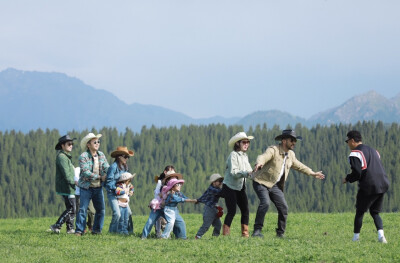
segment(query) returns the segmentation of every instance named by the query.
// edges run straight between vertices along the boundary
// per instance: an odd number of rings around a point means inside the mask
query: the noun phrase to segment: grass
[[[0,219],[0,262],[138,262],[400,262],[399,244],[400,236],[400,222],[398,213],[382,214],[388,244],[377,243],[377,236],[373,222],[367,213],[364,218],[364,223],[359,242],[351,242],[354,213],[327,214],[315,213],[289,213],[286,237],[281,239],[275,237],[275,228],[278,214],[268,213],[265,221],[266,225],[263,230],[264,238],[253,238],[245,239],[240,236],[240,214],[236,216],[231,228],[231,237],[220,236],[216,238],[211,236],[211,228],[200,241],[193,239],[202,222],[201,214],[182,214],[187,226],[188,240],[158,240],[153,237],[146,240],[140,240],[140,234],[147,218],[146,216],[134,216],[135,235],[128,236],[112,235],[107,233],[110,217],[106,217],[103,235],[87,235],[80,237],[73,235],[67,235],[64,227],[59,235],[46,232],[50,224],[55,223],[55,218]],[[255,214],[250,217],[250,228],[251,232]]]

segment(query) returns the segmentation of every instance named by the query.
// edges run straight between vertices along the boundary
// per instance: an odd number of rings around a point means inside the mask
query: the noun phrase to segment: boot
[[[225,224],[223,226],[223,234],[224,236],[229,235],[230,235],[230,226],[229,226]]]
[[[248,225],[242,224],[241,227],[242,233],[242,237],[244,237],[248,238],[249,236]]]

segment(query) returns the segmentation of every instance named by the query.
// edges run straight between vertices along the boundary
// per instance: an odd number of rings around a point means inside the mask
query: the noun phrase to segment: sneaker
[[[195,239],[198,240],[196,239],[201,239],[201,236],[197,236],[196,234]]]
[[[75,234],[75,230],[73,229],[69,229],[71,230],[67,230],[67,234]]]
[[[257,229],[256,231],[255,229],[252,235],[252,237],[258,237],[263,238],[264,237],[263,234],[262,234],[260,229]]]
[[[56,225],[51,225],[50,228],[53,233],[59,234],[60,233],[60,229],[55,226]]]
[[[378,239],[378,241],[384,244],[387,244],[388,243],[385,237],[383,235],[382,237]]]
[[[82,233],[78,232],[75,232],[75,236],[82,236]]]
[[[284,233],[278,233],[277,232],[276,237],[280,238],[284,238],[284,236],[285,238]]]
[[[353,236],[352,241],[355,242],[359,241],[359,238],[358,237],[354,237]]]

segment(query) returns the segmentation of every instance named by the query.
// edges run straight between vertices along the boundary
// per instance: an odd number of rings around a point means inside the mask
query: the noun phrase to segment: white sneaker
[[[378,238],[378,241],[384,244],[387,244],[388,243],[385,237],[383,236],[380,238]]]
[[[359,241],[359,237],[354,237],[353,236],[352,241],[356,242]]]
[[[53,233],[59,234],[60,233],[60,229],[56,227],[53,225],[51,225],[50,228]]]
[[[67,230],[67,234],[75,234],[75,230],[73,229],[69,229],[71,230]]]

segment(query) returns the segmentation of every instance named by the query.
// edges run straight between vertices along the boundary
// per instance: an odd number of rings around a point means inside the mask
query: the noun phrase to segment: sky
[[[206,118],[214,116],[241,117],[256,111],[280,110],[305,118],[340,105],[352,97],[373,90],[390,99],[400,93],[400,0],[289,0],[245,0],[158,0],[120,0],[116,1],[94,0],[45,1],[41,0],[0,1],[0,71],[11,67],[20,70],[64,73],[81,80],[92,87],[109,91],[128,104],[135,103],[156,105],[180,112],[194,118]]]

